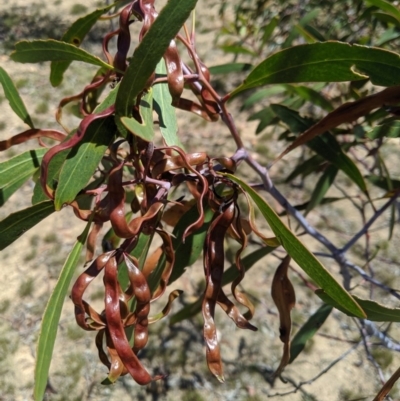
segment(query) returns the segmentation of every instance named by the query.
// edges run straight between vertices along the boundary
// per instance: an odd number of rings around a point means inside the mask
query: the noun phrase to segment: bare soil
[[[54,401],[93,400],[181,400],[185,401],[218,400],[262,400],[271,397],[293,400],[371,400],[381,385],[376,369],[367,359],[356,322],[337,311],[333,313],[299,358],[284,371],[289,383],[277,381],[271,387],[270,374],[279,364],[282,347],[279,337],[277,312],[270,295],[271,277],[279,262],[276,256],[283,256],[279,249],[276,254],[263,258],[247,275],[243,287],[257,305],[254,323],[259,329],[256,333],[240,331],[223,313],[218,312],[217,318],[225,364],[225,383],[219,384],[206,369],[201,316],[169,327],[168,318],[152,327],[148,349],[140,355],[151,372],[168,374],[168,378],[141,389],[127,376],[111,387],[99,384],[107,376],[107,370],[98,360],[94,344],[94,335],[83,331],[75,325],[72,303],[66,299],[51,365],[49,387],[45,400]],[[32,399],[35,343],[39,333],[41,317],[64,261],[76,238],[83,230],[84,224],[76,219],[70,209],[65,208],[39,224],[0,254],[3,276],[0,284],[0,401],[23,401]],[[58,100],[82,87],[95,70],[74,62],[60,88],[54,89],[48,84],[49,65],[14,64],[6,53],[0,56],[0,65],[7,70],[16,84],[37,126],[56,127],[53,116]],[[195,117],[179,114],[182,138],[188,150],[208,150],[212,155],[229,153],[234,150],[227,129],[221,124],[206,124]],[[360,223],[349,203],[343,201],[340,205],[322,209],[317,213],[311,213],[308,219],[338,245],[357,231]],[[222,24],[217,15],[218,5],[208,0],[202,0],[197,15],[198,42],[199,52],[210,65],[221,64],[227,59],[213,44],[214,33]],[[52,2],[14,1],[11,6],[3,0],[0,4],[0,11],[21,6],[40,11],[43,15],[55,15],[68,25],[74,19],[81,3],[70,0]],[[391,243],[384,242],[387,222],[382,221],[374,235],[386,249],[378,275],[389,282],[392,287],[399,288],[399,258],[395,249],[400,239],[397,231]],[[294,332],[321,305],[321,301],[303,285],[299,276],[291,273],[297,296],[297,305],[293,312]],[[181,301],[175,305],[175,311],[200,296],[202,285],[202,265],[197,262],[173,287],[185,290]],[[10,109],[5,99],[1,97],[0,141],[27,128]],[[29,206],[34,182],[29,181],[0,208],[0,219],[17,210]],[[255,124],[247,121],[245,115],[239,114],[236,121],[247,145],[261,160],[263,155],[256,152],[261,138],[254,135]],[[399,355],[377,346],[375,358],[381,362],[386,380],[399,364]],[[35,148],[37,143],[28,143],[0,154],[0,162],[14,155],[21,149]],[[303,200],[293,187],[283,185],[282,190],[288,198],[299,203]],[[278,177],[295,159],[296,155],[288,157],[272,174]],[[340,280],[338,267],[329,260],[323,260],[328,269]],[[66,112],[65,121],[70,128],[79,120]],[[320,245],[310,240],[306,245],[313,250],[321,250]],[[389,335],[399,336],[398,325],[391,325]],[[101,293],[93,291],[92,300],[101,304]],[[293,393],[294,383],[309,382]],[[271,140],[266,146],[275,153],[277,145]],[[85,5],[89,11],[98,3],[89,0]],[[361,255],[353,254],[354,261],[361,263]],[[232,110],[238,113],[238,104],[233,103]],[[392,398],[399,399],[397,387]],[[268,230],[264,223],[259,223],[262,229]],[[154,305],[154,314],[161,305]],[[388,151],[388,157],[393,157],[393,152]]]

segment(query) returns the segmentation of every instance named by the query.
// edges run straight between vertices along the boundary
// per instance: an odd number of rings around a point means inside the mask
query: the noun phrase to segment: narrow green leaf
[[[153,142],[154,137],[153,118],[153,90],[151,87],[144,97],[141,98],[139,110],[142,121],[141,123],[133,117],[122,117],[121,121],[125,128],[133,134],[143,139],[148,142]]]
[[[395,190],[400,188],[400,180],[392,179],[390,179],[390,185],[386,177],[380,177],[376,175],[369,175],[365,177],[367,178],[367,180],[376,186],[383,189],[387,191]]]
[[[16,240],[31,228],[55,211],[55,209],[52,201],[46,201],[48,202],[43,202],[11,214],[1,221],[0,222],[0,250],[4,249]]]
[[[241,105],[241,110],[245,110],[256,104],[257,104],[262,100],[266,98],[269,98],[283,93],[287,90],[286,89],[284,85],[275,85],[267,88],[263,88],[256,91],[244,100],[242,106]]]
[[[15,46],[16,50],[10,54],[10,58],[14,61],[24,63],[35,63],[49,61],[80,61],[109,69],[113,69],[113,67],[95,56],[71,44],[59,41],[50,39],[46,40],[24,41],[18,42]]]
[[[299,85],[285,85],[285,88],[291,93],[296,94],[302,98],[327,111],[332,111],[333,107],[329,101],[319,92],[311,88],[305,86]]]
[[[140,92],[144,89],[151,74],[155,71],[157,64],[167,49],[171,40],[175,37],[195,6],[198,0],[169,0],[156,19],[138,47],[134,52],[129,65],[121,82],[116,101],[116,114],[121,117],[132,117],[132,109]]]
[[[299,22],[299,25],[303,27],[305,26],[314,19],[316,19],[321,12],[321,8],[314,8],[314,9],[301,18]],[[289,33],[289,34],[285,41],[282,45],[282,48],[287,48],[291,46],[294,40],[298,36],[298,32],[296,28],[294,26]]]
[[[396,120],[388,122],[382,124],[375,127],[371,130],[366,133],[366,136],[371,139],[376,139],[385,137],[390,138],[396,138],[400,137],[400,121]]]
[[[87,236],[91,223],[89,221],[83,233],[79,236],[62,269],[53,292],[50,297],[47,304],[43,315],[39,337],[37,345],[35,372],[34,397],[35,401],[42,401],[45,392],[52,355],[62,309],[67,292],[76,267],[79,261],[82,249],[86,241]]]
[[[364,193],[368,195],[368,192],[365,181],[360,171],[357,166],[341,149],[339,144],[334,136],[327,132],[309,141],[307,145],[313,150],[345,173]]]
[[[380,304],[374,301],[362,299],[356,296],[352,296],[364,311],[368,320],[380,322],[400,322],[400,308],[390,308]],[[354,314],[348,310],[345,309],[327,294],[325,290],[320,289],[315,291],[316,295],[320,298],[326,303],[331,305],[342,312],[349,316],[355,317],[359,317]]]
[[[316,172],[321,166],[322,163],[324,163],[324,159],[320,156],[318,155],[314,155],[309,158],[309,159],[302,161],[301,162],[298,166],[296,166],[285,180],[286,184],[291,182],[296,178],[301,175],[302,178],[306,177],[312,173]]]
[[[385,0],[366,0],[367,2],[368,3],[373,5],[381,9],[381,10],[386,12],[394,17],[400,22],[400,11],[397,6],[396,6]]]
[[[364,313],[358,304],[351,296],[334,278],[319,261],[302,243],[280,219],[274,211],[262,197],[243,181],[235,176],[230,174],[224,174],[230,179],[240,185],[244,191],[248,194],[257,206],[274,233],[278,240],[288,253],[301,268],[325,291],[343,307],[359,317],[364,317]]]
[[[86,185],[94,173],[106,150],[112,141],[116,132],[116,128],[112,117],[96,120],[91,123],[86,130],[83,140],[69,152],[68,156],[63,165],[60,174],[55,196],[55,206],[56,210],[60,210],[64,204],[72,202],[76,196]]]
[[[263,45],[269,40],[273,33],[279,22],[279,18],[276,16],[274,16],[269,22],[267,25],[262,28],[264,32],[263,34],[262,41],[262,45]]]
[[[363,192],[367,194],[367,188],[363,176],[356,165],[342,150],[335,137],[328,132],[318,136],[307,142],[307,146],[325,159],[344,172]],[[298,112],[282,105],[274,104],[270,106],[274,112],[289,128],[294,133],[300,133],[305,131],[314,124],[314,120],[300,116]]]
[[[187,305],[178,312],[170,317],[170,324],[172,325],[177,323],[183,320],[193,317],[201,311],[202,299],[200,299],[188,305]],[[268,247],[263,247],[251,253],[242,259],[242,264],[246,272],[257,262],[265,256],[273,251],[276,248]],[[222,279],[222,286],[228,285],[235,280],[238,276],[238,269],[235,262],[224,273]]]
[[[222,50],[227,53],[232,53],[236,55],[239,54],[245,54],[253,56],[257,56],[258,55],[256,52],[249,48],[240,44],[234,44],[230,45],[224,45],[220,46],[221,50]]]
[[[213,75],[223,75],[234,72],[242,72],[247,71],[252,68],[252,65],[248,63],[228,63],[220,65],[212,66],[209,69],[210,74]]]
[[[62,42],[70,43],[78,48],[87,34],[99,18],[102,15],[116,5],[112,4],[104,7],[76,20],[64,34],[61,39]],[[68,68],[72,61],[52,61],[51,66],[50,76],[50,80],[51,84],[55,87],[61,84],[63,77],[64,73]]]
[[[378,48],[392,41],[396,40],[400,37],[400,33],[397,28],[398,27],[393,27],[389,29],[388,29],[376,40],[375,44]]]
[[[27,151],[0,164],[0,206],[3,206],[4,204],[14,192],[18,189],[32,176],[38,171],[42,159],[47,150],[48,149],[40,149]]]
[[[303,350],[306,344],[316,333],[325,321],[330,314],[333,308],[332,306],[327,304],[323,304],[307,321],[300,329],[293,338],[291,342],[290,351],[290,358],[289,363],[292,363]]]
[[[172,97],[169,91],[167,83],[161,83],[153,86],[153,90],[154,108],[158,116],[160,129],[162,135],[165,141],[168,146],[180,146],[183,150],[183,146],[178,136],[178,125],[176,115],[176,109],[172,105]],[[166,76],[167,72],[165,62],[162,58],[157,65],[156,70],[156,75]]]
[[[298,34],[302,36],[304,40],[308,43],[315,43],[318,41],[317,38],[314,37],[312,33],[311,33],[303,26],[299,24],[295,24],[293,28]]]
[[[311,82],[337,82],[361,80],[369,77],[373,84],[383,86],[400,85],[400,58],[398,54],[386,50],[333,41],[331,42],[317,43],[301,45],[282,50],[270,56],[255,67],[242,84],[231,93],[231,97],[246,89],[269,84]]]
[[[32,128],[34,128],[34,126],[30,116],[18,92],[11,79],[5,70],[0,66],[0,82],[3,88],[4,94],[10,105],[12,109],[22,121],[28,125]]]
[[[325,195],[333,183],[338,171],[337,167],[330,165],[322,175],[315,186],[309,202],[306,209],[305,215],[321,203]]]

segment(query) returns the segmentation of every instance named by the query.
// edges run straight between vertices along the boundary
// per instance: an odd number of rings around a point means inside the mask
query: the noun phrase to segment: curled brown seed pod
[[[165,205],[161,202],[153,203],[148,209],[144,215],[133,219],[130,223],[127,223],[125,216],[125,191],[122,185],[122,164],[121,164],[112,170],[109,176],[108,188],[109,192],[109,207],[110,211],[109,218],[116,235],[121,238],[132,238],[138,235],[138,233],[142,230],[145,223],[149,226],[151,226],[153,221],[154,230],[158,220],[158,214]]]
[[[93,320],[101,319],[97,314],[95,319],[93,319],[94,314],[89,306],[82,298],[84,293],[89,285],[98,275],[103,269],[108,261],[115,252],[111,251],[103,254],[96,258],[86,270],[78,277],[73,286],[71,292],[71,299],[75,306],[75,317],[79,326],[86,330],[96,330],[87,322],[86,315],[91,315]]]
[[[259,330],[254,326],[241,314],[239,310],[227,297],[221,288],[219,293],[217,301],[220,306],[229,317],[233,320],[237,327],[244,329],[248,329],[254,331]]]
[[[290,312],[295,305],[296,300],[293,286],[288,277],[288,270],[291,258],[288,254],[278,267],[273,278],[271,290],[271,294],[274,302],[277,307],[279,313],[280,323],[279,329],[281,341],[284,343],[284,349],[280,364],[273,376],[276,377],[280,375],[285,367],[289,363],[290,357],[290,344],[291,322],[291,317]]]
[[[131,348],[127,339],[122,320],[120,311],[119,296],[119,286],[117,276],[117,263],[115,257],[111,257],[106,264],[104,273],[105,295],[105,312],[107,324],[107,328],[112,342],[118,355],[128,372],[137,383],[143,385],[147,384],[153,380],[161,378],[160,376],[153,378],[143,366],[136,355]]]
[[[56,130],[42,129],[29,129],[6,140],[0,141],[0,151],[6,150],[12,146],[20,144],[32,139],[48,138],[53,139],[60,142],[66,138],[65,134],[61,132]]]
[[[204,267],[206,279],[206,286],[202,306],[202,310],[204,322],[203,334],[206,345],[206,357],[208,366],[211,372],[216,376],[219,381],[224,382],[222,363],[216,327],[214,319],[215,307],[221,290],[224,265],[224,239],[226,232],[234,217],[234,204],[230,203],[222,213],[217,213],[208,230],[204,245]]]
[[[139,269],[134,259],[127,254],[124,253],[124,258],[127,268],[130,283],[132,287],[136,302],[136,307],[134,313],[136,320],[134,330],[134,340],[133,351],[136,355],[147,344],[148,338],[148,317],[150,310],[151,293],[146,279],[142,272]]]

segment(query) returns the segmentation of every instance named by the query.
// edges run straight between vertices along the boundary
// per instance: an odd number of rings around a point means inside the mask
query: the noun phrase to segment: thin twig
[[[372,225],[383,213],[389,206],[393,204],[396,199],[400,194],[400,190],[397,190],[394,195],[378,210],[376,212],[371,218],[368,222],[366,222],[360,231],[355,235],[353,237],[340,251],[344,253],[352,247],[358,240],[360,238],[365,234]]]

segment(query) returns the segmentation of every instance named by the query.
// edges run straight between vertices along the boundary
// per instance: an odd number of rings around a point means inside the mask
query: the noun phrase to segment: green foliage
[[[75,244],[64,265],[52,294],[49,299],[44,312],[37,347],[37,355],[35,370],[35,381],[34,394],[35,400],[42,400],[47,383],[49,370],[57,332],[57,329],[62,309],[67,292],[85,242],[90,228],[89,222],[84,231]]]
[[[251,322],[259,302],[255,279],[246,293],[244,276],[254,277],[252,266],[266,258],[276,271],[269,274],[271,294],[279,314],[279,336],[284,345],[280,365],[267,379],[284,378],[286,365],[293,362],[315,336],[334,308],[360,321],[361,326],[367,318],[385,346],[386,333],[372,322],[400,322],[399,309],[354,294],[374,294],[375,286],[399,299],[394,282],[380,282],[372,266],[380,255],[382,239],[371,245],[372,227],[383,214],[387,219],[387,248],[396,234],[400,174],[387,160],[387,144],[399,137],[400,127],[398,119],[400,56],[393,50],[400,35],[400,13],[396,6],[385,0],[326,2],[308,0],[299,8],[292,1],[273,4],[265,0],[222,1],[219,14],[225,25],[215,41],[220,50],[233,58],[223,65],[207,66],[195,48],[195,0],[170,0],[158,14],[149,1],[107,5],[78,18],[59,40],[45,39],[18,42],[10,60],[23,63],[51,62],[50,85],[60,86],[73,60],[99,67],[79,94],[61,100],[55,118],[62,125],[62,108],[79,101],[78,126],[67,132],[35,127],[18,91],[26,85],[25,79],[14,84],[5,70],[0,67],[0,82],[11,109],[30,128],[0,143],[0,150],[7,150],[30,140],[48,138],[57,142],[44,149],[24,150],[0,163],[0,207],[31,178],[35,181],[31,206],[7,215],[0,223],[0,249],[6,248],[47,216],[66,207],[72,208],[77,219],[89,222],[59,272],[48,266],[49,274],[58,278],[43,315],[37,350],[34,391],[35,400],[43,400],[61,311],[84,246],[87,250],[85,270],[79,274],[70,292],[76,321],[83,330],[98,332],[95,340],[101,361],[110,371],[102,384],[112,384],[124,373],[143,386],[164,377],[151,374],[140,361],[150,333],[148,326],[168,315],[182,290],[171,291],[162,310],[150,315],[150,305],[167,291],[168,286],[190,272],[197,260],[203,259],[204,282],[197,297],[171,316],[170,323],[175,325],[202,312],[204,340],[208,369],[220,381],[225,380],[215,311],[218,306],[239,329],[258,330]],[[175,108],[191,112],[209,122],[221,122],[236,146],[233,155],[228,145],[208,153],[197,144],[191,154],[183,148],[186,125],[179,126]],[[291,338],[291,311],[295,304],[295,290],[310,288],[325,302]],[[119,27],[104,38],[102,58],[79,47],[105,13],[117,11]],[[337,220],[331,225],[311,222],[328,207],[335,207],[343,200],[361,217],[359,226]],[[255,134],[261,133],[252,150],[235,125],[241,110],[250,121],[259,121]],[[100,275],[103,310],[98,311],[86,298],[87,289]],[[233,77],[229,93],[217,94],[211,78],[216,75]],[[20,281],[19,297],[31,297],[39,279],[27,277]],[[71,357],[68,374],[77,381],[84,362],[79,354]],[[31,106],[37,115],[47,113],[50,100],[44,94]],[[62,247],[62,235],[51,232],[43,243],[57,243],[56,255]],[[143,23],[137,42],[133,41],[130,25],[134,19]],[[371,354],[385,368],[392,362],[386,351]],[[36,257],[39,242],[31,239],[25,261]],[[328,237],[337,228],[346,233],[339,246]],[[70,9],[73,15],[87,12],[86,6],[77,4]],[[185,400],[203,399],[195,390],[186,393]],[[81,336],[68,326],[67,337],[73,342]],[[98,245],[104,223],[112,226],[102,238],[102,252]],[[260,187],[274,199],[279,210],[259,192]],[[270,174],[270,166],[279,164],[284,173]],[[326,266],[315,255],[324,247]],[[296,148],[297,154],[283,163],[279,161]],[[351,261],[354,256],[364,259],[362,268]],[[227,23],[225,17],[231,7],[235,18]],[[331,263],[332,259],[339,268],[343,286]],[[192,32],[184,23],[193,14]],[[292,269],[302,279],[292,284]],[[293,187],[301,188],[301,197],[291,194]],[[256,248],[243,257],[248,243]],[[236,96],[239,107],[227,101]],[[271,254],[283,260],[271,263]],[[232,265],[225,270],[226,259]],[[242,167],[248,165],[253,175]]]

